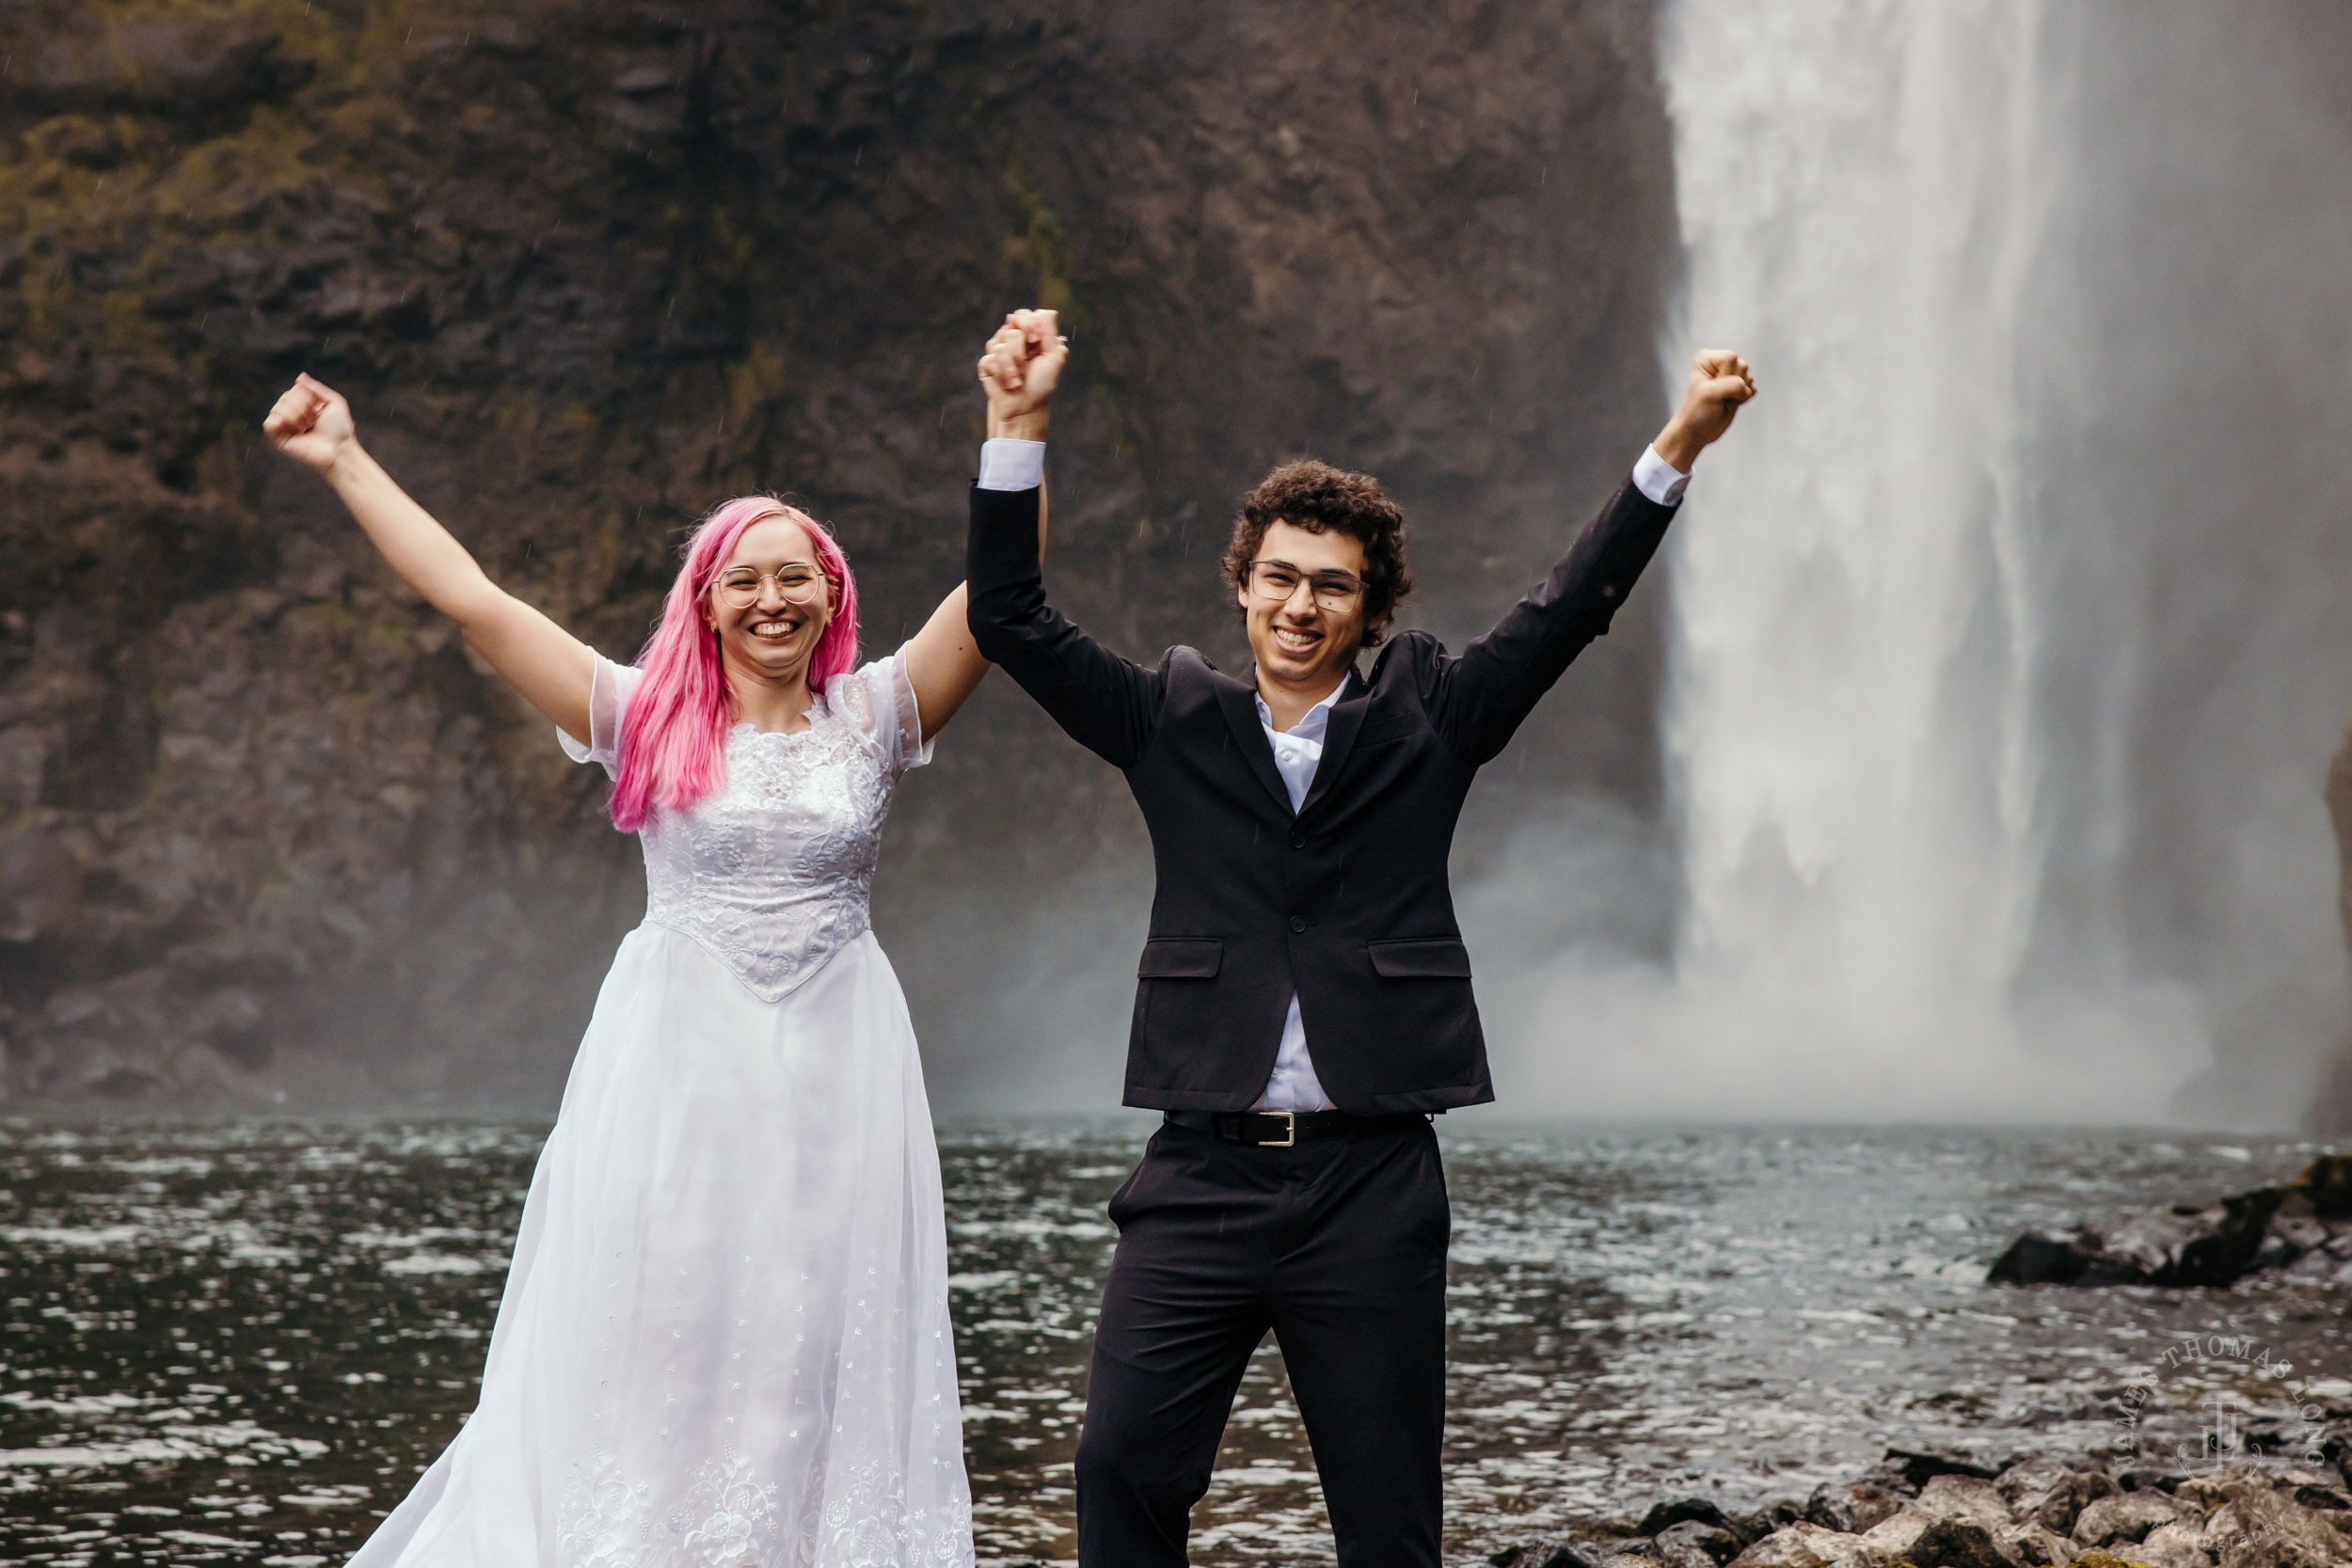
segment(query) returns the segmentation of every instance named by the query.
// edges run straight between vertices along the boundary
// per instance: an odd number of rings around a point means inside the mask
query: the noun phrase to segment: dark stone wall
[[[1654,77],[1649,2],[789,4],[249,0],[132,6],[0,0],[0,1080],[9,1094],[548,1093],[643,888],[634,847],[600,819],[604,788],[379,563],[326,490],[257,445],[260,415],[300,368],[349,393],[370,448],[509,585],[617,657],[642,640],[691,519],[729,494],[788,492],[836,525],[860,574],[869,652],[891,648],[956,580],[978,415],[969,364],[1002,310],[1035,301],[1063,309],[1078,350],[1054,451],[1054,590],[1086,624],[1137,657],[1182,640],[1230,659],[1240,644],[1211,568],[1238,493],[1271,463],[1303,451],[1379,472],[1406,505],[1423,592],[1406,614],[1457,642],[1514,597],[1620,476],[1664,407],[1654,347],[1675,253],[1668,133]],[[907,983],[941,1095],[1106,1102],[1150,868],[1122,785],[996,680],[903,790],[887,840],[876,922]],[[1472,866],[1523,806],[1574,792],[1655,808],[1659,583],[1652,582],[1483,789],[1462,852]]]

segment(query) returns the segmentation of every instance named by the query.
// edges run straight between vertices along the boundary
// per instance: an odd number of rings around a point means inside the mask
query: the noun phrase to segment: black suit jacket
[[[1397,634],[1332,707],[1321,762],[1304,803],[1295,815],[1255,708],[1255,684],[1220,673],[1191,647],[1170,648],[1153,669],[1137,666],[1098,644],[1045,603],[1037,546],[1039,492],[972,490],[968,623],[982,655],[1005,669],[1075,739],[1125,773],[1152,839],[1158,879],[1134,1011],[1124,1102],[1158,1109],[1246,1110],[1265,1088],[1295,990],[1316,1074],[1336,1106],[1355,1114],[1442,1110],[1493,1099],[1466,949],[1451,902],[1447,856],[1470,784],[1587,642],[1603,632],[1675,515],[1626,484],[1540,584],[1456,659],[1425,631]]]

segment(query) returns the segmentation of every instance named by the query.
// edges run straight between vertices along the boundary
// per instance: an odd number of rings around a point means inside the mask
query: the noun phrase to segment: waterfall
[[[2037,366],[2055,340],[2046,277],[2063,244],[2067,66],[2040,0],[1683,0],[1668,8],[1661,46],[1688,273],[1666,370],[1677,393],[1694,347],[1736,347],[1756,367],[1761,395],[1701,465],[1669,545],[1671,670],[1665,717],[1683,879],[1680,932],[1671,974],[1605,966],[1549,975],[1538,1006],[1583,1022],[1544,1097],[1569,1110],[1805,1116],[2164,1119],[2169,1094],[2204,1056],[2185,992],[2055,974],[2034,917],[2048,847],[2034,698],[2044,617],[2031,443]]]
[[[2119,1098],[2153,1117],[2196,1056],[2164,994],[2021,993],[2044,849],[2032,690],[2042,616],[2029,441],[2035,357],[2052,340],[2036,291],[2063,214],[2064,67],[2038,0],[1686,0],[1669,20],[1663,54],[1688,267],[1683,336],[1740,349],[1758,367],[1765,397],[1705,462],[1673,546],[1673,672],[1666,727],[1681,813],[1685,895],[1677,982],[1709,1023],[1773,1053],[1832,1104],[1857,1114],[2117,1114]]]

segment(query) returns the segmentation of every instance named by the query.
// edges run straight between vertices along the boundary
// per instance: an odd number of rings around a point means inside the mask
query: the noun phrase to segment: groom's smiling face
[[[1345,677],[1364,633],[1365,603],[1360,590],[1348,598],[1329,593],[1334,584],[1363,582],[1367,562],[1362,543],[1336,528],[1316,532],[1279,520],[1268,526],[1256,552],[1250,581],[1238,590],[1251,652],[1261,676],[1317,699]],[[1268,576],[1295,580],[1288,598],[1273,598],[1265,586]],[[1339,598],[1343,608],[1326,601]]]

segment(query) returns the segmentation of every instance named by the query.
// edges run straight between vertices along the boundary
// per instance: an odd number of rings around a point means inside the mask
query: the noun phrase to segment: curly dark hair
[[[1406,530],[1402,514],[1372,476],[1339,469],[1314,459],[1302,459],[1278,467],[1246,498],[1220,565],[1236,589],[1247,587],[1249,569],[1271,525],[1279,521],[1315,533],[1334,529],[1359,541],[1366,556],[1363,648],[1377,646],[1397,605],[1411,591],[1412,581],[1406,559]]]

